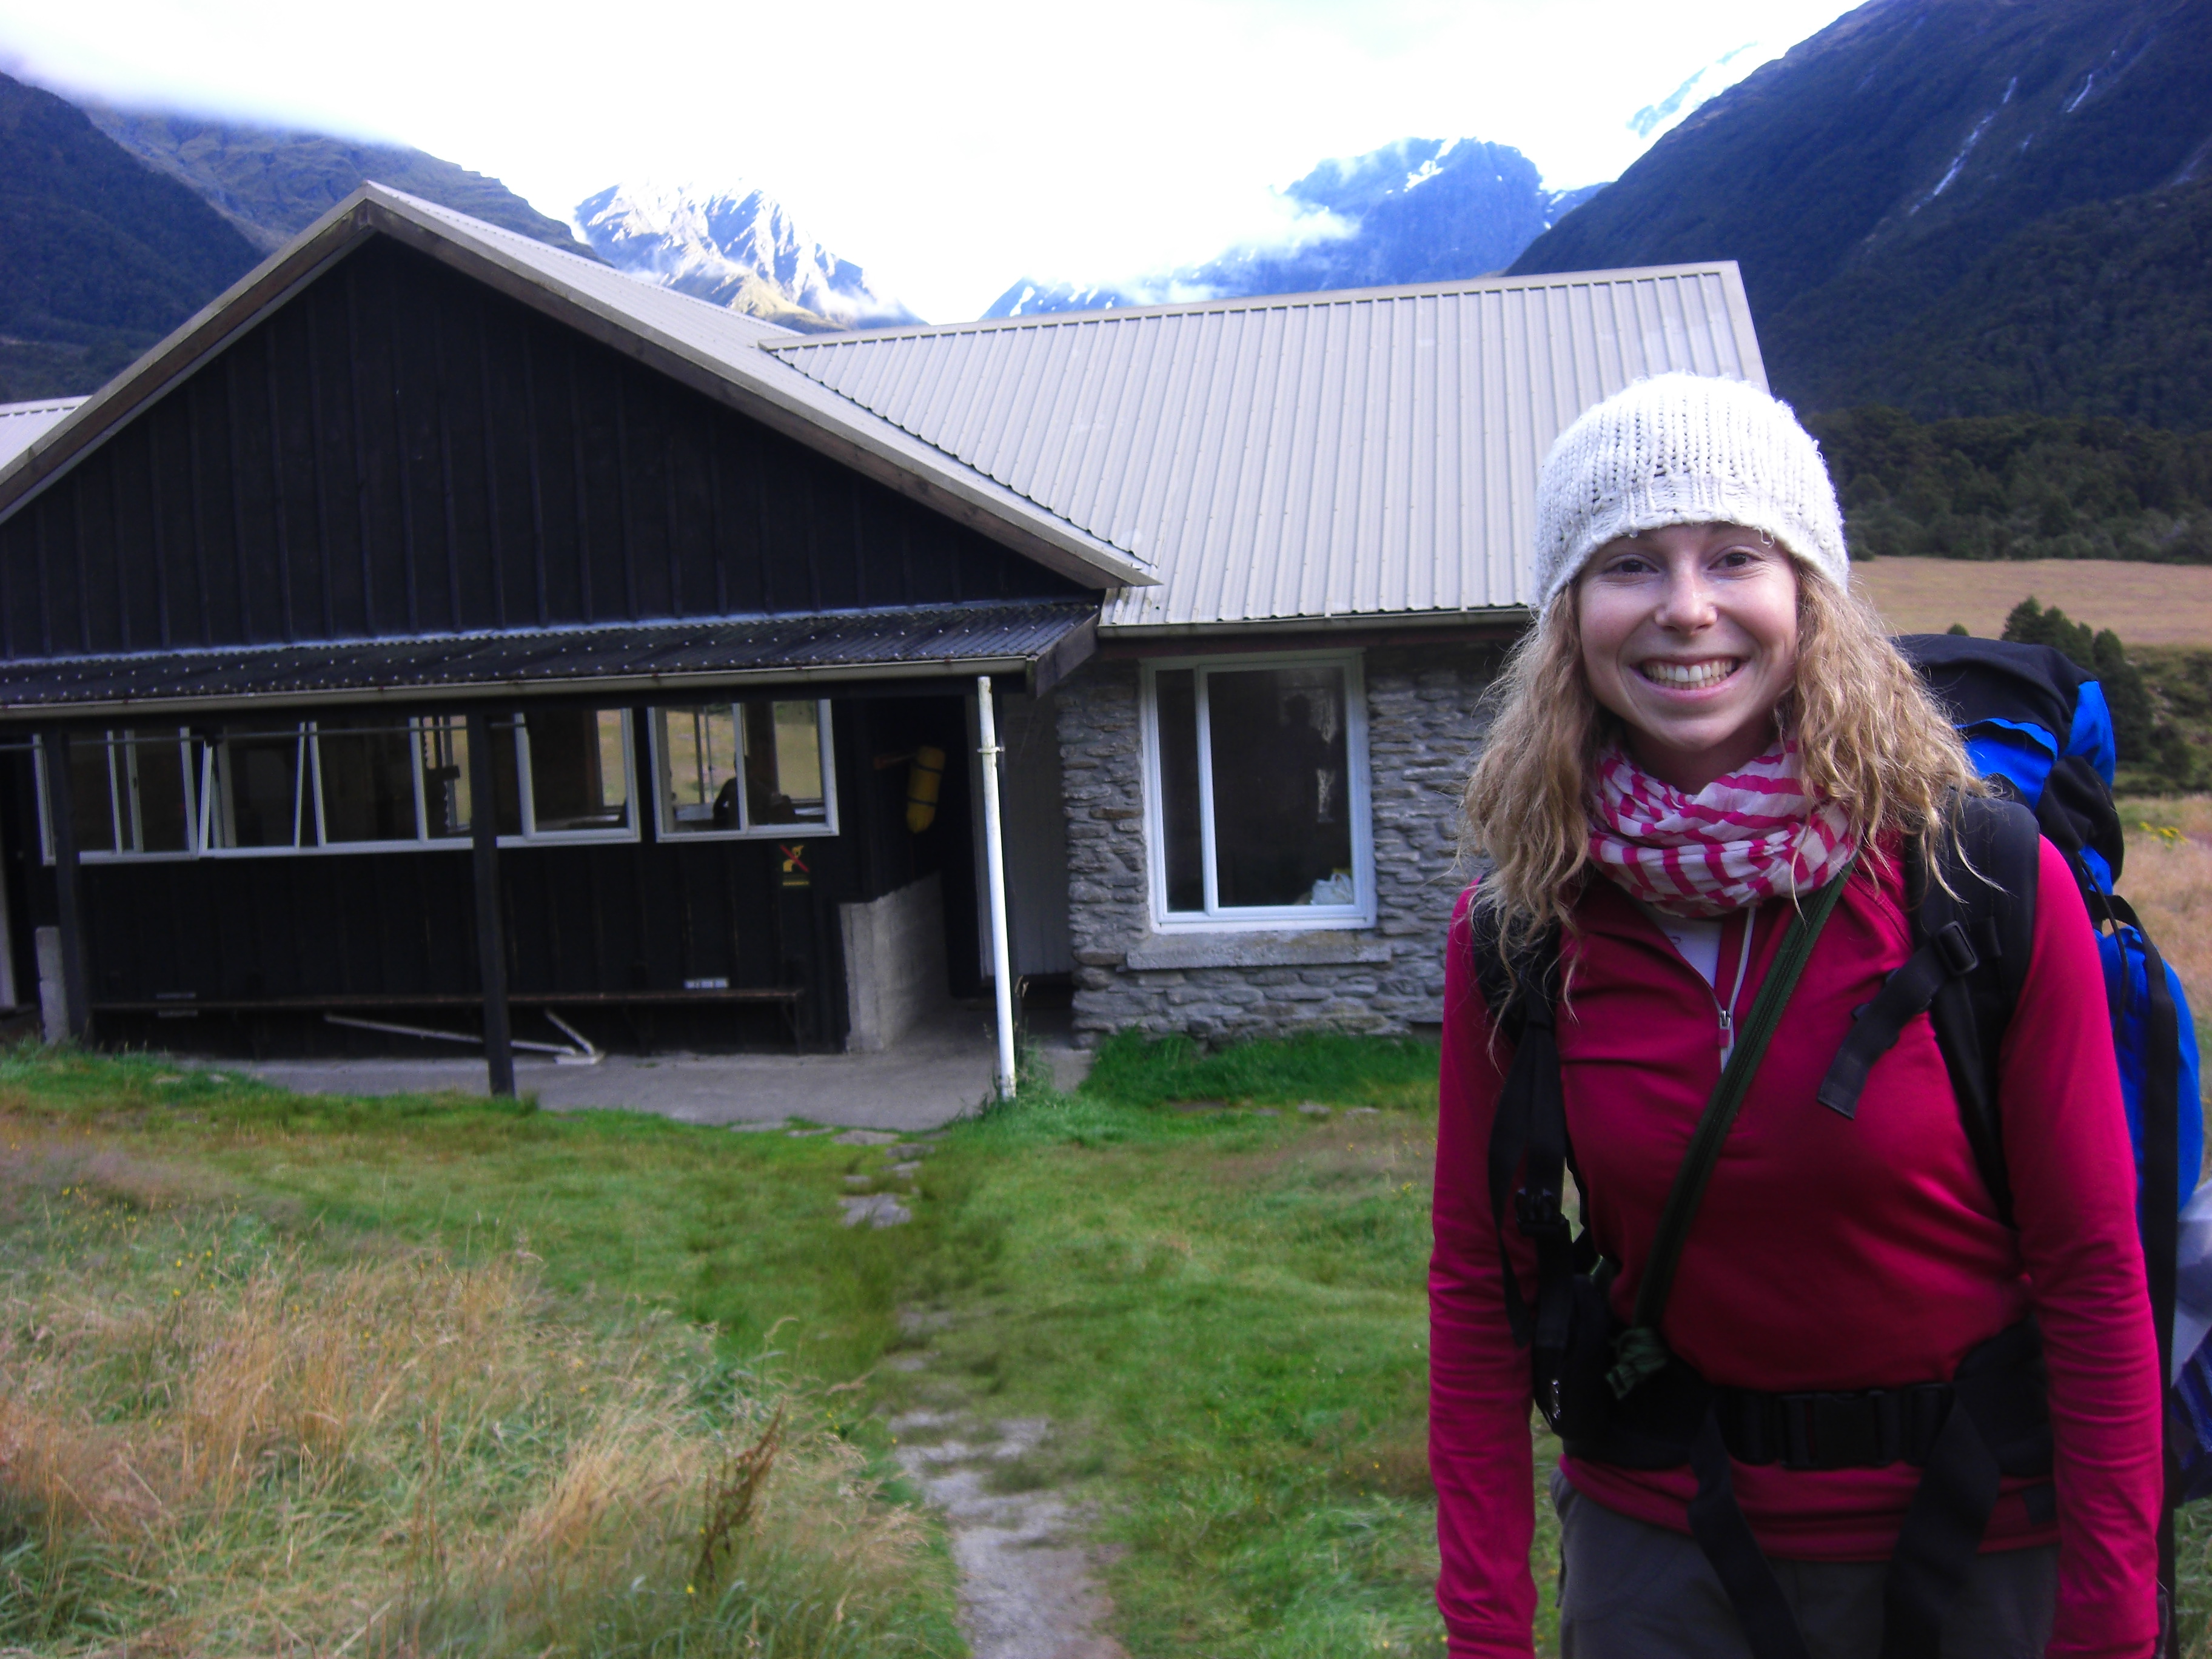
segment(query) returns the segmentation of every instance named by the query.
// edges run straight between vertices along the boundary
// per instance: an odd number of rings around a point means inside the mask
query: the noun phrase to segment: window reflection
[[[542,834],[627,829],[629,823],[625,719],[622,710],[560,709],[534,711],[519,718],[526,750],[532,811],[532,833]]]
[[[1168,915],[1196,916],[1243,911],[1352,910],[1362,902],[1352,820],[1352,670],[1337,660],[1256,666],[1201,665],[1152,671],[1150,710],[1158,793],[1156,823],[1164,909]]]
[[[325,845],[416,840],[418,835],[413,749],[410,732],[385,715],[320,720],[314,724],[314,750],[320,806],[321,841]]]
[[[653,710],[661,833],[666,836],[747,833],[801,826],[828,827],[833,813],[823,757],[828,734],[827,704],[817,701],[762,700],[664,707]]]
[[[286,848],[301,846],[302,828],[313,833],[304,810],[306,727],[299,725],[289,728],[227,733],[216,750],[216,805],[213,845],[226,848]]]

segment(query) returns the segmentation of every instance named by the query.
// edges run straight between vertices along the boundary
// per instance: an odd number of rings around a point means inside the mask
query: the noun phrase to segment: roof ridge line
[[[793,334],[791,339],[760,343],[758,349],[771,356],[836,345],[1160,317],[1356,303],[1583,285],[1600,279],[1607,283],[1719,273],[1738,263],[1731,258],[1510,276],[1498,273],[1425,283],[1242,295],[1084,311],[1050,312],[1020,317],[984,318],[941,324],[902,325],[816,334]]]

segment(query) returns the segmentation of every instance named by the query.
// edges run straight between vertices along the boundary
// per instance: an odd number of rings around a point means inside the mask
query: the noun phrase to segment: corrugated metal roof
[[[1423,613],[1495,611],[1533,602],[1534,483],[1550,442],[1582,410],[1644,375],[1677,369],[1766,383],[1740,276],[1732,261],[1705,264],[1284,296],[833,336],[772,336],[758,347],[1021,495],[1152,565],[1161,586],[1124,589],[1108,601],[1101,625],[1110,629],[1269,623]]]
[[[9,462],[87,400],[83,398],[8,404],[0,404],[0,468],[4,468]]]
[[[611,267],[376,184],[367,184],[198,314],[21,454],[0,457],[0,514],[58,471],[103,434],[253,321],[304,276],[360,236],[380,229],[447,256],[464,253],[493,268],[496,281],[524,283],[528,290],[681,359],[738,395],[733,401],[826,453],[893,478],[941,510],[1085,583],[1149,583],[1146,562],[825,389],[756,347],[793,336],[773,325],[626,276]]]
[[[754,682],[1018,672],[1042,668],[1055,678],[1087,656],[1095,605],[1079,599],[855,611],[710,623],[553,630],[46,660],[0,667],[0,711],[88,708],[192,713],[230,704],[312,701],[319,704],[441,693],[471,696],[568,689],[667,696]]]

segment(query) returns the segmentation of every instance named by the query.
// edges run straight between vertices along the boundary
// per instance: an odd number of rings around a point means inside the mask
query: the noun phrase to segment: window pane
[[[817,702],[811,701],[742,703],[744,782],[748,820],[752,826],[819,823],[826,818],[820,748]]]
[[[1222,908],[1353,903],[1344,674],[1338,666],[1209,672],[1207,684],[1218,902]]]
[[[371,715],[358,720],[319,720],[317,736],[325,843],[337,844],[416,840],[415,786],[410,732],[387,715]]]
[[[1203,911],[1204,899],[1194,670],[1161,671],[1155,677],[1164,871],[1168,908],[1171,911]]]
[[[532,711],[526,719],[535,825],[538,833],[618,830],[628,827],[627,793],[623,761],[623,717],[619,710],[560,709]]]
[[[118,751],[118,770],[125,760],[130,810],[125,818],[125,833],[132,850],[145,853],[173,853],[191,851],[182,734],[178,729],[138,728],[125,734],[131,740],[127,748]]]
[[[296,731],[227,733],[221,763],[226,810],[222,845],[236,848],[295,847],[301,805],[299,767],[302,741]]]
[[[427,834],[433,839],[463,837],[471,834],[466,725],[464,720],[448,717],[422,720],[416,724],[415,738],[420,750]],[[510,774],[513,767],[512,744],[507,744]]]
[[[733,830],[739,827],[736,794],[738,764],[738,737],[733,707],[726,704],[673,708],[655,711],[659,730],[664,798],[662,820],[667,833],[677,834]]]
[[[80,734],[73,736],[68,746],[71,830],[79,853],[112,853],[117,850],[115,817],[111,792],[111,750],[109,743],[101,734]]]

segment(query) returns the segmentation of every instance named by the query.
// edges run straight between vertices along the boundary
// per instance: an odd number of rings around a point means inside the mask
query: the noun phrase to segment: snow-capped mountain
[[[1563,191],[1547,190],[1534,163],[1514,148],[1473,140],[1407,138],[1354,158],[1325,161],[1282,192],[1293,211],[1291,236],[1278,243],[1231,248],[1206,263],[1133,281],[1089,285],[1025,279],[1011,286],[984,314],[1000,317],[1266,293],[1298,292],[1455,279],[1503,269],[1568,211],[1603,186]]]
[[[1640,138],[1656,140],[1721,93],[1741,80],[1765,60],[1759,41],[1753,40],[1736,48],[1694,72],[1665,97],[1637,111],[1625,125]]]
[[[714,191],[692,185],[643,183],[611,185],[577,204],[574,219],[586,240],[603,258],[629,275],[788,327],[810,331],[919,321],[905,306],[870,289],[861,267],[836,256],[801,231],[782,204],[759,188]]]

